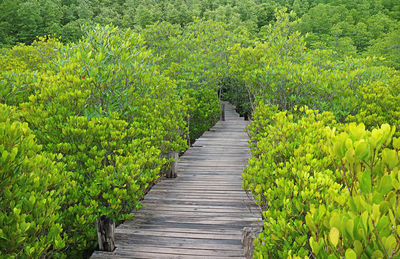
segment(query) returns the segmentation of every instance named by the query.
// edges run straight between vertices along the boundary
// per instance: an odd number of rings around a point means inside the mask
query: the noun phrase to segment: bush
[[[130,213],[134,208],[139,209],[141,199],[149,185],[159,177],[161,168],[168,164],[164,156],[168,151],[182,151],[186,146],[185,137],[186,125],[183,119],[186,115],[186,109],[176,94],[174,82],[159,73],[151,52],[143,48],[144,43],[138,35],[128,31],[123,34],[114,27],[97,28],[90,32],[75,46],[68,46],[57,58],[49,71],[38,73],[39,80],[34,84],[35,94],[28,97],[28,101],[20,104],[25,120],[29,123],[46,151],[55,154],[61,154],[66,169],[71,175],[71,180],[61,208],[61,216],[67,241],[66,251],[71,256],[79,256],[96,245],[96,218],[106,214],[118,223],[130,217]]]
[[[400,179],[399,171],[400,165],[400,138],[393,138],[396,129],[384,123],[380,128],[368,131],[363,124],[342,124],[336,123],[331,113],[321,113],[306,108],[296,109],[292,112],[278,112],[277,108],[260,103],[255,110],[253,123],[249,126],[249,131],[252,136],[252,156],[243,176],[243,187],[252,191],[259,206],[262,210],[264,230],[255,241],[255,256],[274,257],[303,258],[311,255],[317,258],[395,258],[400,254],[398,237],[399,221],[397,195]]]
[[[255,241],[255,257],[260,256],[275,258],[282,258],[295,253],[304,257],[309,254],[308,229],[304,224],[306,215],[312,206],[316,206],[322,203],[328,203],[334,206],[334,197],[340,193],[341,185],[335,182],[336,177],[332,167],[334,163],[326,155],[327,150],[325,144],[327,140],[326,125],[336,125],[333,115],[329,113],[319,113],[305,107],[293,114],[286,112],[276,112],[276,108],[260,103],[255,110],[252,124],[248,127],[253,141],[252,157],[243,175],[243,188],[251,190],[262,211],[264,230]]]
[[[160,156],[160,151],[156,147],[142,145],[141,141],[133,138],[135,129],[130,127],[127,122],[116,117],[110,118],[94,118],[90,120],[82,116],[70,116],[63,125],[62,129],[47,147],[50,152],[63,154],[63,161],[71,174],[71,181],[63,204],[62,221],[65,226],[65,232],[69,237],[67,246],[72,252],[81,251],[95,246],[97,239],[95,221],[101,215],[106,215],[115,220],[117,224],[123,220],[131,217],[130,211],[140,208],[140,198],[142,198],[147,187],[159,177],[160,168],[165,162]]]
[[[1,93],[2,101],[20,108],[21,120],[28,122],[29,126],[46,152],[58,157],[68,177],[64,185],[68,187],[60,197],[55,194],[59,201],[57,218],[63,229],[62,234],[66,244],[62,252],[70,257],[81,257],[95,247],[97,238],[95,224],[97,216],[104,215],[111,217],[117,224],[123,220],[131,217],[131,210],[140,208],[140,201],[149,185],[159,177],[162,169],[170,163],[164,158],[168,151],[183,151],[186,147],[187,123],[186,125],[187,109],[178,93],[175,82],[160,73],[157,63],[159,59],[146,49],[141,36],[130,31],[122,32],[113,26],[97,27],[76,44],[63,46],[53,60],[44,69],[40,68],[48,61],[43,61],[25,72],[13,71],[1,77],[5,87]],[[37,47],[21,47],[21,52],[37,51]],[[54,246],[43,246],[44,252],[53,253]],[[23,67],[27,67],[23,60],[19,60]]]
[[[23,44],[17,45],[10,49],[5,49],[0,55],[0,71],[4,72],[6,71],[23,72],[27,70],[31,71],[40,70],[44,68],[48,63],[56,57],[62,45],[57,39],[46,37],[40,37],[31,44],[32,45],[27,46]]]
[[[363,124],[348,124],[344,132],[337,134],[333,129],[330,133],[330,153],[336,164],[336,169],[341,176],[343,182],[346,187],[344,194],[335,198],[341,206],[331,210],[322,205],[312,208],[306,218],[306,223],[311,234],[310,243],[314,256],[326,258],[397,258],[400,254],[400,242],[398,238],[400,226],[399,218],[400,214],[398,200],[398,193],[400,189],[400,138],[392,138],[396,128],[384,124],[379,128],[368,132]]]
[[[68,175],[64,171],[62,164],[56,163],[57,157],[43,152],[41,146],[36,143],[35,137],[26,124],[20,121],[20,116],[16,110],[5,105],[0,104],[0,158],[0,214],[0,256],[11,258],[42,258],[55,256],[65,245],[62,235],[62,227],[60,209],[69,179]]]
[[[375,82],[360,89],[360,94],[358,102],[359,112],[353,116],[349,116],[347,119],[351,122],[363,123],[369,129],[376,127],[383,123],[387,123],[394,126],[399,129],[400,127],[400,108],[398,104],[400,103],[400,75],[396,72],[390,69],[383,69],[388,78],[389,79]]]
[[[36,83],[40,82],[41,78],[37,71],[46,71],[50,61],[54,60],[62,47],[61,43],[54,39],[48,38],[40,38],[29,46],[21,45],[14,46],[12,49],[5,49],[0,55],[0,103],[4,103],[8,105],[16,105],[28,101],[28,97],[37,91]]]

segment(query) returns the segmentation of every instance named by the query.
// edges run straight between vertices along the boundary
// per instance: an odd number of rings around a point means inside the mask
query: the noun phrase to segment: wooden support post
[[[178,161],[179,155],[178,157],[178,152],[173,151],[169,151],[167,155],[167,159],[173,159],[175,160],[171,163],[170,167],[166,173],[166,177],[169,178],[175,178],[177,177],[178,165]]]
[[[96,219],[99,248],[100,251],[106,251],[110,252],[114,251],[115,247],[115,240],[114,236],[115,228],[115,224],[113,220],[104,215]]]
[[[225,104],[223,103],[221,103],[221,110],[220,119],[221,121],[225,121]]]
[[[254,243],[254,239],[263,231],[263,228],[261,227],[244,227],[242,230],[242,247],[244,248],[245,256],[245,257],[249,259],[253,258]]]

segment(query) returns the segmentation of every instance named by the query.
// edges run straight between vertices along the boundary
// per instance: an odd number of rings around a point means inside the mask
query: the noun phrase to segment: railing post
[[[174,160],[171,164],[169,169],[167,170],[166,177],[169,178],[175,178],[177,177],[178,165],[178,152],[173,151],[169,151],[167,155],[167,159],[174,159]]]
[[[106,251],[110,252],[114,251],[115,247],[115,239],[114,235],[115,229],[115,224],[113,220],[104,215],[101,216],[101,217],[96,220],[98,238],[99,248],[100,251]]]
[[[244,227],[242,230],[242,246],[244,250],[245,254],[245,257],[249,259],[253,258],[254,244],[254,239],[263,231],[263,227]]]
[[[221,101],[221,110],[220,119],[221,121],[225,121],[225,103],[222,103]]]

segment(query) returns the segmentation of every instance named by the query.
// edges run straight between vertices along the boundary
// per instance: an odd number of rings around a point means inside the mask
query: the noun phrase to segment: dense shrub
[[[70,116],[57,134],[47,146],[48,150],[57,153],[63,154],[63,160],[67,170],[71,171],[71,180],[63,206],[62,216],[65,232],[69,238],[67,248],[74,251],[92,247],[96,244],[96,236],[95,220],[101,215],[107,215],[114,219],[117,223],[129,217],[130,212],[135,208],[139,210],[140,206],[139,198],[143,197],[144,191],[159,176],[160,168],[163,163],[159,150],[154,146],[143,147],[139,141],[133,139],[135,129],[130,127],[127,122],[116,117],[110,118],[94,118],[90,120],[82,116]]]
[[[387,74],[388,79],[375,82],[369,85],[367,85],[361,88],[358,102],[359,112],[353,116],[349,116],[347,121],[351,121],[365,124],[366,127],[370,129],[378,126],[383,123],[387,123],[394,126],[398,129],[400,129],[400,109],[399,105],[400,101],[400,76],[397,72],[390,69],[382,69],[382,73]]]
[[[384,123],[380,128],[368,131],[363,124],[338,124],[331,113],[320,113],[304,108],[290,112],[278,112],[277,108],[260,103],[256,108],[249,131],[252,136],[252,156],[243,176],[243,188],[251,190],[263,213],[264,230],[255,241],[255,255],[261,257],[286,257],[303,258],[307,256],[326,258],[394,258],[399,255],[399,242],[397,237],[399,225],[397,194],[399,188],[400,138],[393,138],[396,129]]]
[[[317,206],[322,203],[328,203],[334,205],[334,197],[341,193],[341,185],[336,183],[332,160],[326,156],[326,126],[332,126],[336,124],[333,115],[329,113],[321,113],[302,107],[295,115],[287,112],[277,112],[276,108],[260,103],[255,110],[252,123],[249,128],[253,144],[252,156],[243,176],[243,188],[251,190],[263,213],[264,230],[255,242],[255,256],[262,256],[274,258],[282,258],[294,253],[304,256],[308,255],[310,249],[308,243],[308,229],[304,224],[306,215],[312,206]]]
[[[0,103],[4,103],[10,105],[17,105],[20,103],[28,101],[28,97],[33,94],[34,94],[36,89],[35,84],[41,78],[38,78],[38,71],[45,71],[50,62],[56,57],[62,45],[61,43],[54,39],[48,38],[40,38],[29,46],[17,45],[10,49],[5,49],[0,55]]]
[[[63,231],[61,217],[59,212],[70,176],[64,172],[63,164],[55,162],[60,158],[43,152],[41,146],[37,144],[35,137],[27,124],[20,121],[20,114],[13,108],[0,104],[0,209],[0,257],[17,258],[39,258],[52,257],[66,245],[61,235]]]
[[[66,170],[72,174],[68,189],[61,207],[61,216],[67,243],[66,250],[68,254],[77,256],[87,249],[94,247],[96,239],[95,219],[101,215],[107,215],[114,219],[117,223],[127,218],[132,210],[141,208],[139,200],[148,186],[159,177],[161,168],[168,162],[164,158],[165,153],[172,150],[181,151],[186,147],[185,137],[186,131],[184,118],[187,111],[176,94],[174,82],[163,76],[157,71],[156,60],[149,51],[144,48],[140,36],[129,31],[122,33],[113,27],[98,28],[88,33],[85,38],[75,45],[67,46],[53,62],[48,71],[38,73],[34,84],[35,94],[30,96],[26,102],[19,104],[26,120],[34,131],[45,150],[54,154],[61,154]]]
[[[348,124],[344,132],[340,133],[330,130],[330,154],[335,162],[337,172],[341,175],[342,181],[346,187],[344,195],[337,196],[336,200],[342,206],[332,209],[326,209],[324,205],[312,208],[306,217],[306,224],[311,234],[310,243],[313,253],[316,257],[343,258],[397,258],[400,254],[400,242],[398,238],[400,225],[399,219],[400,215],[398,200],[400,173],[399,175],[400,161],[400,139],[392,137],[396,129],[384,123],[380,128],[369,131],[365,130],[365,125]]]

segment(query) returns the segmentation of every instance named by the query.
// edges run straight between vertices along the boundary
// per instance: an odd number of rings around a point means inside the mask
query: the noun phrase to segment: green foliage
[[[97,239],[95,224],[96,218],[102,215],[106,215],[114,219],[117,223],[130,217],[130,212],[134,209],[140,209],[139,199],[143,197],[144,191],[159,175],[160,169],[163,162],[159,156],[160,152],[156,147],[149,146],[143,146],[140,142],[133,139],[135,129],[130,127],[128,123],[117,118],[96,118],[89,121],[87,117],[77,116],[71,116],[62,125],[62,129],[53,138],[51,143],[47,144],[47,149],[52,152],[62,154],[66,169],[72,172],[71,180],[63,206],[62,221],[65,227],[65,232],[69,237],[67,245],[71,254],[95,246]]]
[[[0,66],[0,71],[5,72],[22,72],[40,70],[45,69],[45,66],[56,57],[61,47],[61,43],[56,39],[51,38],[47,37],[40,37],[31,44],[32,45],[26,46],[22,44],[17,45],[10,49],[6,49],[1,53]]]
[[[217,91],[221,91],[218,81],[228,76],[229,63],[228,58],[230,54],[228,49],[233,43],[246,41],[245,35],[235,35],[234,31],[226,23],[200,20],[196,20],[184,28],[164,22],[147,27],[143,32],[146,43],[153,52],[163,57],[160,67],[163,72],[172,79],[176,81],[178,93],[188,109],[188,114],[187,119],[190,131],[189,140],[192,141],[199,137],[203,132],[211,127],[217,120],[219,115],[220,107]]]
[[[356,115],[347,117],[347,120],[365,124],[370,129],[374,127],[377,127],[384,122],[394,126],[400,129],[400,110],[399,106],[400,98],[400,77],[398,72],[388,69],[382,70],[383,72],[389,78],[384,81],[377,81],[369,85],[367,85],[361,88],[358,103],[359,111]]]
[[[252,157],[243,175],[243,188],[251,190],[263,214],[264,230],[255,241],[255,257],[282,258],[304,258],[311,255],[317,258],[395,258],[399,254],[396,184],[399,164],[398,139],[391,139],[396,130],[385,124],[379,129],[372,129],[384,123],[390,123],[398,127],[399,116],[398,105],[398,71],[376,65],[380,59],[339,58],[337,53],[329,51],[304,50],[305,39],[300,35],[293,32],[298,24],[293,15],[283,11],[277,14],[277,24],[266,28],[266,39],[247,48],[237,45],[232,49],[230,72],[243,84],[237,84],[228,91],[228,96],[234,96],[235,86],[242,87],[235,91],[241,92],[246,88],[253,113],[249,132],[251,136]],[[342,124],[335,122],[335,118],[342,122],[346,120],[365,124],[371,131],[365,130],[364,124]],[[309,105],[314,109],[330,112],[321,113],[307,108],[296,109],[297,105]],[[339,128],[340,135],[326,126]]]
[[[366,55],[374,56],[372,55],[383,57],[382,64],[395,68],[398,70],[400,69],[400,53],[399,48],[400,36],[400,30],[396,30],[386,34],[381,38],[373,41],[373,45],[368,48]]]
[[[345,194],[336,198],[342,206],[328,211],[321,206],[310,209],[306,219],[306,223],[312,235],[310,239],[310,245],[315,256],[322,257],[332,256],[350,258],[395,258],[399,256],[399,247],[398,232],[400,227],[397,197],[399,188],[399,170],[400,162],[399,153],[400,143],[398,138],[392,138],[395,128],[391,128],[388,124],[384,124],[378,129],[367,131],[363,124],[349,124],[344,132],[337,134],[332,129],[331,134],[330,153],[336,164],[337,171],[341,176],[346,188]]]
[[[253,110],[256,100],[261,99],[268,103],[279,106],[280,110],[289,110],[298,105],[305,105],[323,111],[331,111],[337,119],[342,121],[349,115],[358,113],[359,109],[358,97],[364,86],[373,87],[369,85],[377,81],[387,80],[391,76],[381,73],[382,68],[373,66],[373,60],[368,58],[364,59],[349,58],[337,59],[337,53],[326,50],[306,51],[304,37],[294,30],[298,22],[293,13],[287,14],[284,10],[277,13],[277,23],[272,26],[268,26],[265,33],[266,39],[262,42],[258,42],[253,46],[244,48],[239,45],[234,46],[230,58],[230,71],[239,81],[243,82],[249,97],[246,101],[250,101],[250,105]],[[234,86],[230,91],[244,92],[244,90],[236,90]]]
[[[113,24],[123,28],[140,29],[161,22],[167,22],[185,27],[194,21],[197,17],[229,24],[233,28],[242,28],[248,32],[254,37],[267,26],[275,21],[274,13],[276,9],[286,8],[290,11],[294,11],[303,20],[297,27],[302,33],[311,35],[307,39],[307,47],[314,49],[332,49],[343,55],[356,55],[368,53],[368,55],[384,55],[389,61],[384,64],[398,68],[398,61],[396,57],[396,39],[392,33],[396,34],[400,26],[400,5],[394,0],[375,1],[371,0],[350,0],[346,1],[338,0],[320,0],[316,1],[302,0],[276,0],[272,1],[238,0],[219,0],[210,2],[209,0],[194,0],[190,1],[176,0],[161,1],[157,0],[124,0],[114,1],[98,0],[94,1],[82,0],[61,1],[57,0],[32,0],[26,1],[16,0],[12,1],[7,0],[0,3],[0,47],[9,47],[19,43],[30,44],[37,36],[52,35],[61,36],[64,42],[78,41],[83,34],[80,27],[99,23],[103,26]]]
[[[61,47],[61,43],[55,39],[47,38],[40,38],[29,46],[21,45],[14,46],[12,49],[5,50],[0,56],[0,71],[3,71],[0,75],[0,103],[4,103],[10,105],[17,105],[20,103],[28,101],[29,96],[35,93],[35,88],[34,84],[41,82],[37,71],[44,71],[48,65],[57,55]]]
[[[0,44],[0,48],[4,47],[8,47],[14,45],[17,40],[16,37],[16,30],[14,26],[12,26],[16,23],[16,19],[15,14],[18,8],[18,3],[20,2],[13,0],[5,0],[0,3],[0,40],[1,38]]]
[[[144,42],[139,36],[129,31],[122,34],[113,27],[97,27],[78,44],[62,52],[52,66],[52,70],[38,74],[39,79],[34,85],[37,92],[29,97],[27,102],[20,104],[25,113],[24,118],[31,126],[40,142],[48,152],[62,155],[62,161],[72,176],[69,188],[62,209],[62,217],[65,233],[68,237],[67,250],[72,254],[94,246],[96,238],[95,219],[101,215],[108,215],[118,222],[128,217],[131,210],[140,207],[138,200],[142,197],[146,188],[159,176],[160,170],[167,162],[162,155],[170,150],[181,151],[186,147],[185,138],[185,110],[180,100],[175,94],[174,83],[157,72],[154,58],[149,50],[143,48]]]
[[[254,113],[253,122],[248,129],[252,137],[252,156],[243,176],[243,187],[252,191],[257,203],[263,211],[264,230],[255,241],[255,257],[274,257],[303,258],[310,255],[310,250],[316,258],[396,258],[399,254],[400,244],[398,240],[399,219],[397,198],[400,160],[399,153],[400,143],[398,138],[393,138],[395,127],[384,124],[379,128],[368,131],[363,124],[337,124],[330,113],[320,114],[307,108],[295,109],[292,113],[279,111],[274,107],[259,103]]]
[[[65,174],[62,163],[56,163],[57,157],[43,152],[41,146],[37,144],[33,134],[26,124],[21,122],[20,114],[13,108],[0,104],[0,209],[0,257],[15,258],[37,258],[52,257],[66,245],[61,235],[62,231],[61,218],[59,211],[66,189],[65,182],[69,182],[69,175]]]
[[[190,109],[189,118],[188,116],[189,124],[189,129],[190,133],[189,140],[193,141],[201,136],[204,132],[208,130],[218,121],[220,112],[220,105],[216,91],[211,89],[201,88],[197,90],[189,90],[191,98],[187,100],[186,104]]]
[[[237,77],[229,76],[220,80],[219,84],[221,88],[221,98],[228,101],[236,107],[236,111],[241,115],[248,119],[252,110],[249,95],[244,83]]]
[[[365,52],[369,46],[373,45],[377,39],[382,40],[384,34],[394,31],[398,29],[399,21],[390,17],[387,13],[394,13],[383,6],[381,1],[365,1],[356,4],[356,1],[330,1],[323,3],[315,2],[316,6],[312,7],[303,15],[301,23],[299,27],[300,31],[311,34],[307,41],[309,48],[331,48],[343,54],[356,54],[355,50],[359,53]],[[380,53],[376,50],[375,55]],[[394,41],[391,46],[395,45]],[[367,52],[371,53],[372,49]]]
[[[276,107],[259,103],[253,115],[253,121],[249,128],[253,144],[252,156],[243,176],[243,188],[251,190],[262,212],[264,225],[264,230],[255,241],[255,257],[284,258],[291,254],[297,253],[303,257],[308,255],[310,248],[308,242],[308,229],[304,224],[306,215],[312,206],[317,206],[322,203],[334,205],[334,197],[341,192],[341,185],[335,182],[335,175],[332,169],[332,160],[326,156],[326,126],[332,126],[336,124],[333,115],[329,113],[319,113],[305,107],[292,114],[285,112],[277,112]]]

